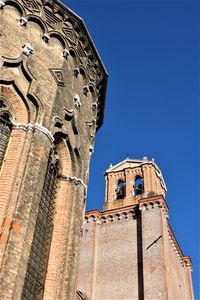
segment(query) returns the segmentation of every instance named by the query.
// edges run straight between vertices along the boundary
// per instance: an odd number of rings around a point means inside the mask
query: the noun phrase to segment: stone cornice
[[[102,224],[117,221],[133,219],[136,217],[137,211],[137,205],[131,205],[121,208],[119,208],[101,212],[97,209],[91,211],[87,211],[85,215],[85,219],[84,223],[86,224],[87,223],[95,222],[98,224]]]
[[[166,202],[163,196],[161,195],[157,196],[154,196],[146,198],[141,198],[143,199],[138,200],[139,204],[139,209],[144,211],[150,209],[154,209],[152,208],[157,207],[162,208],[165,214],[168,215],[168,207]]]
[[[184,256],[184,255],[176,238],[173,232],[171,227],[170,226],[168,222],[167,226],[168,234],[170,243],[181,264],[186,267],[189,267],[192,271],[192,262],[189,256]]]

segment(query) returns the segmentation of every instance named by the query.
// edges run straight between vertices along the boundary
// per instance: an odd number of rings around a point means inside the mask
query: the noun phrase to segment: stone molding
[[[14,124],[14,129],[25,130],[23,131],[31,130],[35,130],[35,129],[41,132],[47,136],[51,142],[54,142],[54,138],[50,131],[45,127],[41,125],[36,123],[37,124],[30,124],[32,123],[27,124],[23,123],[14,123],[13,126]]]
[[[110,211],[105,211],[101,213],[100,211],[96,210],[89,212],[86,213],[85,219],[83,224],[86,224],[94,222],[98,224],[98,225],[113,222],[125,220],[135,219],[136,217],[137,211],[136,206],[132,206],[130,207],[126,207],[126,209],[118,209]]]
[[[161,194],[160,196],[144,198],[139,200],[139,210],[144,211],[157,208],[161,208],[168,219],[168,207],[166,202],[165,201],[164,197]]]
[[[177,240],[176,239],[174,234],[168,222],[167,226],[169,241],[174,251],[180,262],[182,266],[187,267],[191,270],[192,270],[192,262],[189,256],[184,256],[182,251]]]
[[[87,185],[85,184],[81,178],[78,178],[74,176],[60,175],[59,174],[58,179],[59,179],[63,180],[68,181],[73,184],[75,185],[79,185],[83,188],[85,193],[86,193],[87,189]]]

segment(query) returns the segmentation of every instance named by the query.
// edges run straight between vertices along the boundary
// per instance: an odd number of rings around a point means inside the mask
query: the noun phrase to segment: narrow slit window
[[[11,125],[10,117],[9,113],[5,112],[1,112],[0,115],[0,168],[1,166],[2,165],[6,150],[9,140],[12,128],[12,123]]]

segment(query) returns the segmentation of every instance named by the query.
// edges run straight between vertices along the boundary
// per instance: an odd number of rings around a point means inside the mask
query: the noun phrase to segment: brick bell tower
[[[0,299],[25,299],[29,300],[48,299],[75,299],[76,295],[75,288],[77,258],[88,177],[90,156],[93,151],[95,135],[103,120],[107,74],[83,21],[74,13],[59,1],[27,0],[0,0],[0,7]]]
[[[137,299],[169,299],[190,300],[194,299],[191,276],[191,261],[189,257],[184,256],[168,222],[168,208],[165,200],[166,188],[162,173],[154,161],[149,161],[146,157],[141,160],[127,159],[114,166],[110,166],[105,173],[106,185],[104,208],[103,212],[96,210],[86,212],[83,228],[78,268],[78,283],[77,288],[83,299],[99,300],[122,299],[130,300]]]

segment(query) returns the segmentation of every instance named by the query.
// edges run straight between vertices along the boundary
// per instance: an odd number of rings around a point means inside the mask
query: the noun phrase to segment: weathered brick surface
[[[184,256],[168,223],[168,208],[164,198],[166,189],[161,172],[156,165],[146,159],[141,161],[128,159],[115,166],[109,168],[106,172],[106,188],[104,208],[103,213],[97,210],[86,212],[78,264],[77,288],[88,299],[95,300],[112,299],[121,300],[146,299],[165,300],[169,299],[190,300],[194,299],[192,286],[191,271],[191,262],[189,258]],[[134,179],[138,174],[143,177],[144,190],[142,194],[133,196],[133,183]],[[123,199],[116,199],[116,185],[120,179],[124,180],[125,186],[125,193]]]
[[[50,248],[44,294],[42,299],[73,299],[75,294],[76,267],[85,198],[90,156],[93,149],[95,132],[102,125],[107,76],[106,72],[81,19],[57,1],[49,2],[12,0],[3,2],[0,15],[0,97],[6,104],[10,114],[12,125],[11,135],[0,171],[0,263],[1,267],[0,278],[0,299],[21,299],[24,282],[42,193],[50,150],[56,145],[56,157],[59,161],[59,169],[53,221],[54,227]],[[4,108],[0,107],[0,114]]]

